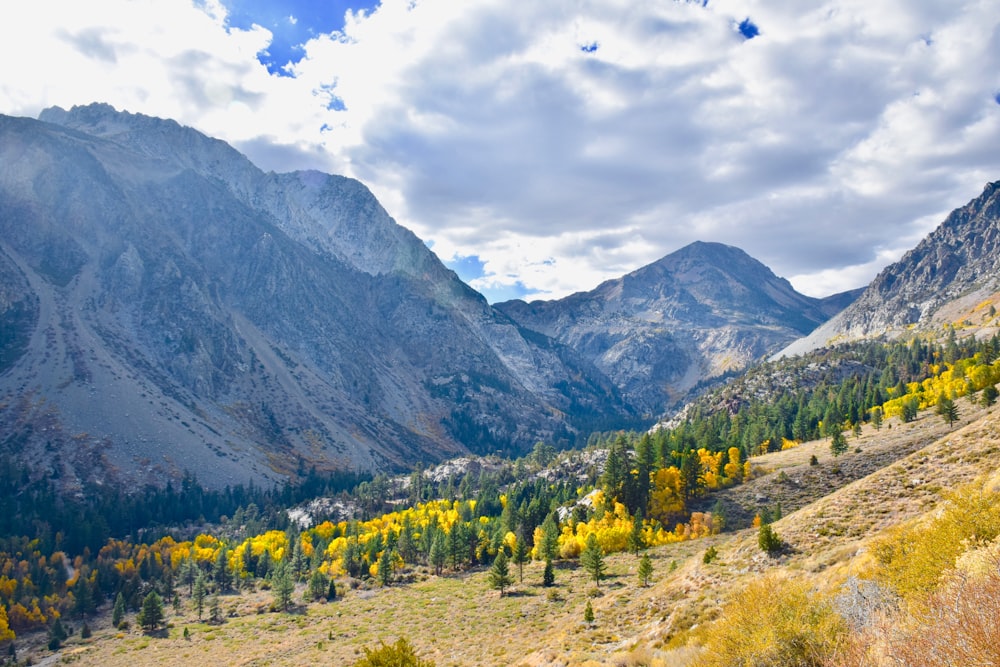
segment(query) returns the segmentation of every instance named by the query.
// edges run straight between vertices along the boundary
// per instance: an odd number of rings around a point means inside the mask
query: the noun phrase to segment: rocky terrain
[[[997,330],[996,306],[1000,301],[1000,182],[988,183],[980,196],[950,214],[942,224],[902,258],[882,271],[854,303],[803,339],[789,346],[783,354],[796,354],[839,342],[877,336],[892,338],[911,335],[916,332],[941,332],[946,326],[983,336],[992,336]]]
[[[642,412],[654,416],[681,405],[698,385],[737,372],[808,333],[846,305],[856,295],[849,293],[820,300],[801,295],[786,281],[737,248],[715,243],[696,242],[621,278],[605,282],[593,290],[555,301],[526,303],[518,300],[496,305],[525,328],[545,334],[579,351],[612,379],[626,398]]]
[[[44,111],[40,120],[0,117],[0,424],[0,449],[62,479],[69,489],[89,480],[161,481],[190,470],[209,486],[284,479],[308,468],[404,469],[419,460],[436,461],[467,452],[520,451],[542,438],[558,441],[572,438],[578,423],[629,416],[610,381],[570,350],[540,336],[528,336],[446,269],[419,239],[393,221],[364,186],[353,180],[312,172],[264,174],[231,147],[175,123],[94,106]]]

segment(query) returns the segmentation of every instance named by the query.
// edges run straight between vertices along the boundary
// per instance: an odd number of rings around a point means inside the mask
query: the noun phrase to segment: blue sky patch
[[[585,53],[593,53],[597,51],[599,47],[599,43],[595,41],[588,44],[581,45],[580,50]]]
[[[749,40],[759,35],[759,29],[748,17],[738,24],[738,30],[745,39]]]
[[[995,95],[994,99],[998,105],[999,103],[1000,105],[1000,92],[999,92]]]
[[[303,44],[315,36],[341,30],[344,26],[344,17],[347,9],[372,11],[379,4],[379,0],[324,0],[320,2],[308,0],[222,0],[228,11],[228,26],[241,29],[250,29],[254,23],[270,30],[273,36],[270,46],[264,51],[257,54],[257,59],[273,74],[284,76],[289,75],[284,69],[287,64],[299,62],[304,55]]]
[[[444,262],[446,266],[457,273],[464,282],[469,283],[473,280],[484,276],[484,264],[478,256],[473,255],[459,258],[460,259]]]

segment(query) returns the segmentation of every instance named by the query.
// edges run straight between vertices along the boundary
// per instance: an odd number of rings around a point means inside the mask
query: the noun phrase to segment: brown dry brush
[[[984,576],[955,575],[927,598],[925,605],[913,613],[884,614],[871,625],[854,632],[848,642],[828,664],[837,667],[939,667],[943,665],[970,667],[989,667],[1000,665],[1000,571],[994,569]]]

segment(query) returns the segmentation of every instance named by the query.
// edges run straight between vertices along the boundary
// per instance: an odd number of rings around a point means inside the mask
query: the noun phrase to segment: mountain
[[[981,195],[948,215],[944,222],[898,261],[883,270],[854,303],[803,339],[795,342],[782,351],[782,355],[799,354],[838,342],[881,336],[891,339],[920,332],[940,332],[948,328],[991,336],[998,331],[997,308],[1000,304],[1000,181],[987,184]]]
[[[741,250],[723,244],[696,242],[621,278],[607,281],[593,290],[553,301],[511,301],[495,305],[523,327],[553,338],[577,350],[613,380],[626,400],[642,413],[657,414],[684,401],[701,382],[745,369],[749,364],[807,334],[833,314],[850,295],[818,300],[797,293],[790,284]]]
[[[0,456],[13,456],[75,489],[88,482],[159,482],[191,472],[207,485],[280,481],[308,469],[394,470],[467,452],[522,451],[539,439],[572,439],[578,424],[629,416],[610,381],[572,350],[540,335],[524,332],[451,273],[416,236],[393,221],[362,183],[313,171],[266,174],[229,146],[176,123],[96,105],[43,111],[39,119],[0,117]]]

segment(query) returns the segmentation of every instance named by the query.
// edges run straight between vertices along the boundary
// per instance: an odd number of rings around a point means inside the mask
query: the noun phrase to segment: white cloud
[[[480,287],[517,284],[551,297],[589,289],[699,239],[736,244],[813,294],[859,286],[913,244],[949,211],[977,194],[986,180],[1000,179],[1000,15],[990,1],[830,0],[820,5],[756,0],[714,0],[710,3],[558,0],[524,3],[386,0],[375,12],[349,13],[342,33],[314,37],[287,77],[272,76],[254,57],[270,43],[267,29],[227,30],[222,4],[143,0],[49,1],[19,6],[19,20],[0,25],[0,56],[9,64],[0,83],[0,113],[35,116],[44,106],[106,101],[122,109],[170,117],[236,144],[266,169],[312,167],[357,176],[372,188],[392,215],[431,243],[442,259],[480,256],[486,273]],[[746,42],[735,28],[746,17],[759,27],[760,35]]]

